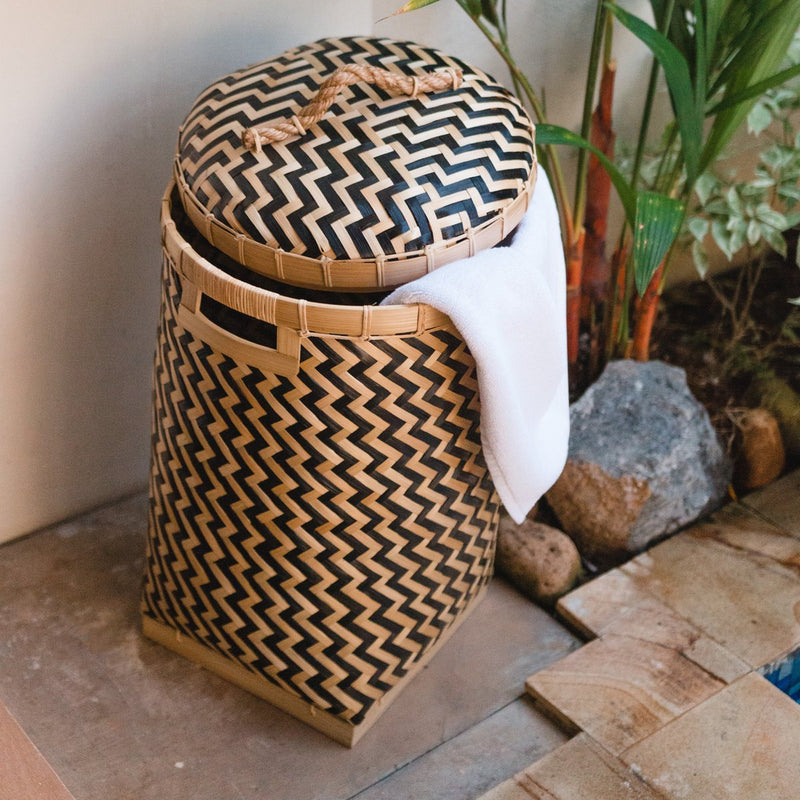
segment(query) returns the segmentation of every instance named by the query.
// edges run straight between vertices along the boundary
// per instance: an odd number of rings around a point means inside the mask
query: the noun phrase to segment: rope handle
[[[305,133],[307,129],[321,119],[344,87],[360,82],[367,82],[395,94],[403,94],[413,98],[422,93],[430,93],[451,88],[459,89],[462,79],[462,70],[450,67],[438,71],[412,76],[403,75],[369,65],[351,64],[338,67],[321,86],[313,99],[295,115],[268,126],[247,128],[242,131],[242,145],[253,152],[260,152],[264,145],[282,141]]]

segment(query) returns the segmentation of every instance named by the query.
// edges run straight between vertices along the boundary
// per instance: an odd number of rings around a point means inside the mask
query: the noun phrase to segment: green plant
[[[528,101],[537,122],[537,142],[545,147],[543,162],[551,178],[561,214],[567,270],[569,355],[572,369],[576,367],[580,298],[583,277],[591,271],[583,269],[587,198],[593,195],[588,182],[598,179],[589,167],[591,158],[601,165],[621,200],[626,222],[613,258],[610,278],[583,318],[584,328],[589,320],[591,336],[603,337],[605,357],[627,354],[646,360],[656,305],[663,283],[663,276],[698,179],[715,163],[737,129],[743,124],[764,93],[800,73],[799,66],[779,67],[800,24],[800,0],[651,0],[655,27],[612,2],[598,0],[591,42],[580,133],[549,123],[539,98],[509,49],[506,0],[456,0],[503,58],[509,68],[515,89]],[[601,71],[601,106],[594,118],[609,116],[602,107],[604,81],[612,67],[612,20],[628,28],[654,56],[630,178],[625,178],[608,149],[598,146],[592,111]],[[673,118],[664,135],[666,143],[649,187],[642,181],[641,174],[659,72],[667,83]],[[571,205],[555,148],[559,144],[580,148],[577,181]],[[414,10],[439,0],[410,0],[398,13]]]
[[[770,251],[776,252],[784,259],[789,256],[785,233],[800,224],[800,131],[797,127],[800,108],[800,83],[794,81],[767,91],[757,99],[747,118],[747,128],[758,144],[756,166],[745,174],[728,159],[714,164],[696,181],[693,201],[685,226],[695,266],[700,277],[705,279],[731,322],[731,339],[734,344],[741,338],[748,326],[752,301]],[[736,260],[742,264],[733,291],[726,293],[708,273],[708,241],[712,239],[729,261]],[[796,66],[800,61],[800,36],[795,35],[787,56],[786,68]],[[642,174],[651,177],[653,168],[663,156],[650,157],[650,163]],[[800,251],[795,251],[795,259],[800,267]]]

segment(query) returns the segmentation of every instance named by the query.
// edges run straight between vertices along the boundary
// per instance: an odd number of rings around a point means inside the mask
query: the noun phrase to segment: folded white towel
[[[519,523],[559,476],[566,461],[569,430],[568,383],[566,354],[565,265],[553,192],[541,168],[529,207],[509,247],[497,247],[445,266],[397,289],[384,300],[382,304],[426,303],[448,314],[465,340],[476,362],[481,408],[481,436],[485,458],[500,498],[511,517]]]

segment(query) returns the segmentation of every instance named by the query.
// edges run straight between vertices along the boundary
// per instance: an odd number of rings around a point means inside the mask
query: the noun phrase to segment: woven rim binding
[[[301,336],[348,338],[359,340],[419,335],[427,331],[453,327],[447,315],[425,304],[374,306],[353,306],[325,304],[289,298],[234,278],[201,256],[181,235],[173,219],[171,197],[174,188],[171,182],[162,198],[161,209],[162,242],[165,252],[180,274],[204,294],[232,309],[270,324],[296,331]],[[283,254],[284,264],[288,254]]]
[[[256,273],[299,287],[331,290],[372,291],[376,289],[391,289],[421,277],[435,269],[497,245],[519,224],[527,209],[536,184],[538,164],[534,150],[531,172],[520,192],[499,214],[486,222],[444,242],[429,245],[422,250],[358,260],[333,260],[325,257],[315,258],[292,253],[253,240],[229,227],[207,212],[186,183],[177,157],[174,166],[174,177],[183,206],[192,223],[214,247]],[[387,282],[387,271],[391,278]]]

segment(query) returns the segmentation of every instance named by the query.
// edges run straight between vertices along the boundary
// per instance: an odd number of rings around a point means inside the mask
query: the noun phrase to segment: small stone
[[[573,587],[581,574],[581,560],[577,549],[571,539],[561,531],[544,524],[527,519],[519,526],[509,517],[503,517],[499,527],[496,557],[496,569],[522,593],[536,602],[547,605],[551,604]]]
[[[742,490],[753,490],[764,486],[776,479],[783,471],[786,461],[785,451],[777,419],[770,412],[763,408],[755,408],[744,413],[738,423],[738,427],[741,433],[741,445],[736,464],[736,484]]]

